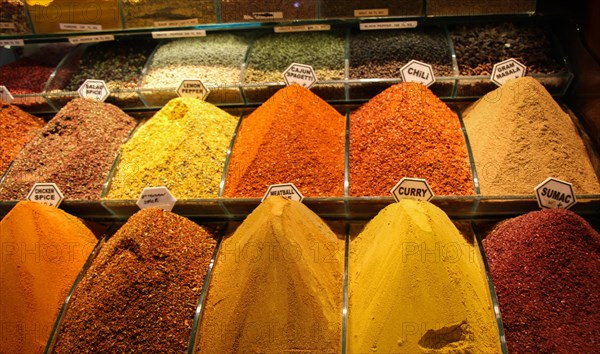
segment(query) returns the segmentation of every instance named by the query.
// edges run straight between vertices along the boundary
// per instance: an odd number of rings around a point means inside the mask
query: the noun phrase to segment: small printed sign
[[[577,203],[576,197],[571,183],[563,181],[550,177],[535,188],[536,197],[540,208],[549,209],[559,208],[568,209]]]
[[[159,187],[154,187],[144,188],[137,202],[136,203],[140,209],[144,209],[152,207],[160,208],[168,211],[172,210],[177,200],[170,192],[166,187],[163,186]]]
[[[407,198],[427,201],[431,200],[434,196],[433,192],[425,179],[412,178],[408,178],[404,177],[392,188],[391,192],[396,201]]]
[[[16,29],[16,24],[12,22],[0,22],[0,29]]]
[[[91,24],[87,24],[65,23],[59,23],[59,27],[61,30],[72,31],[101,31],[102,29],[102,25]]]
[[[526,73],[526,66],[519,62],[515,59],[511,58],[496,64],[493,67],[491,78],[491,81],[498,85],[498,86],[502,86],[505,82],[511,79],[524,77]]]
[[[360,30],[371,30],[392,29],[403,29],[416,28],[419,22],[416,21],[404,21],[400,22],[379,22],[359,23]]]
[[[88,43],[93,43],[109,41],[114,41],[115,39],[114,35],[93,35],[89,36],[82,36],[72,37],[68,38],[68,41],[72,44],[77,45],[75,44]]]
[[[254,12],[250,15],[245,15],[242,17],[246,20],[277,20],[282,19],[284,18],[283,13],[284,12]]]
[[[432,66],[428,64],[416,60],[412,60],[400,69],[401,73],[402,80],[405,82],[415,82],[420,83],[428,87],[434,83],[435,79]]]
[[[270,185],[266,193],[261,201],[265,200],[271,196],[281,196],[293,200],[301,202],[304,198],[300,191],[291,183],[287,183],[285,184],[278,184]]]
[[[331,25],[323,24],[316,24],[315,25],[311,25],[289,26],[275,26],[274,28],[274,32],[277,33],[301,32],[316,31],[327,31],[331,29]]]
[[[206,36],[206,30],[185,30],[181,31],[158,31],[152,32],[152,39],[175,38],[185,38],[198,37],[202,37]]]
[[[310,88],[317,82],[317,78],[313,68],[309,65],[293,63],[283,72],[283,77],[286,84],[288,86],[292,84],[297,84],[306,88]]]
[[[199,24],[199,20],[197,18],[193,18],[193,19],[180,20],[164,21],[154,21],[154,27],[177,27],[194,26]]]
[[[181,97],[185,97],[196,98],[201,100],[205,100],[209,93],[209,91],[200,79],[186,79],[182,81],[177,90],[177,94]]]
[[[11,104],[14,99],[14,98],[6,86],[0,86],[0,102],[4,102],[6,104]]]
[[[104,80],[99,80],[87,79],[80,87],[77,91],[80,97],[87,99],[92,99],[97,101],[104,102],[108,96],[109,96],[110,92]]]
[[[25,44],[23,39],[14,39],[10,40],[0,40],[0,46],[24,46]]]
[[[358,10],[354,10],[354,17],[365,17],[384,16],[388,16],[389,14],[389,10],[387,9],[356,9]]]
[[[39,203],[55,207],[58,207],[61,203],[63,201],[64,197],[57,185],[53,183],[35,183],[33,187],[30,191],[26,199],[30,201]]]

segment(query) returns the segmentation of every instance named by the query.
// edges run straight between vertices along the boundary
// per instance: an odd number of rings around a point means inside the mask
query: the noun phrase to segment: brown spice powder
[[[0,104],[0,139],[1,143],[0,148],[0,176],[5,172],[10,163],[17,155],[23,146],[35,135],[35,131],[43,126],[46,123],[42,119],[29,114],[23,111],[16,106]]]
[[[469,195],[475,193],[466,144],[458,117],[450,108],[423,85],[415,83],[402,83],[389,88],[352,113],[350,119],[350,196],[381,196],[388,195],[395,184],[403,177],[423,178],[427,180],[435,195]]]

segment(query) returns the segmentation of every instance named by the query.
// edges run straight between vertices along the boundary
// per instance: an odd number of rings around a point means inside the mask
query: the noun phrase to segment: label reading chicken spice
[[[540,208],[547,209],[552,209],[559,208],[568,209],[577,203],[576,197],[571,183],[563,181],[550,177],[535,188],[536,197]]]
[[[39,203],[55,207],[59,206],[64,198],[62,193],[56,184],[52,183],[36,183],[31,190],[28,195],[26,199],[30,201]]]
[[[3,102],[7,104],[11,104],[14,99],[14,98],[6,86],[0,86],[0,102]]]
[[[104,102],[108,96],[109,96],[110,92],[104,80],[99,80],[87,79],[80,87],[78,90],[79,96],[86,99],[90,99],[95,100],[100,102]]]
[[[429,185],[425,179],[412,178],[408,178],[404,177],[392,189],[391,192],[396,201],[406,198],[428,201],[433,198],[434,194]]]
[[[136,203],[140,209],[144,209],[152,207],[163,209],[170,212],[173,208],[177,200],[170,192],[166,187],[162,186],[160,187],[154,187],[144,188],[137,202]]]
[[[293,183],[288,183],[284,184],[278,184],[270,185],[266,193],[262,199],[263,203],[269,196],[279,196],[296,201],[301,202],[304,198],[301,192],[297,189]]]
[[[498,85],[498,86],[502,86],[505,82],[511,79],[524,77],[526,73],[526,66],[519,62],[515,59],[511,58],[501,62],[494,65],[491,77],[491,81]]]

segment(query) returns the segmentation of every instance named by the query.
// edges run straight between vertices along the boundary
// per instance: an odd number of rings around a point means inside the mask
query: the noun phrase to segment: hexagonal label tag
[[[35,183],[27,196],[27,200],[55,207],[58,207],[65,197],[55,183]]]
[[[405,82],[415,82],[420,83],[428,87],[435,82],[435,78],[432,66],[428,64],[416,60],[412,60],[400,69],[401,73],[402,80]]]
[[[140,209],[144,209],[152,207],[160,208],[168,211],[172,210],[177,200],[166,187],[162,186],[160,187],[154,187],[144,188],[136,204],[137,204]]]
[[[430,187],[425,179],[412,178],[408,178],[404,177],[392,188],[391,192],[396,201],[406,198],[428,201],[433,198],[434,194]]]
[[[102,102],[104,102],[110,94],[110,92],[104,80],[87,79],[80,87],[77,92],[78,92],[79,96],[86,99],[90,99]]]
[[[6,86],[0,86],[0,102],[4,102],[6,104],[11,104],[14,99],[14,98]]]
[[[208,95],[210,91],[208,89],[200,79],[186,79],[182,81],[177,90],[177,94],[181,97],[185,97],[196,98],[201,100],[205,100]]]
[[[278,184],[270,185],[266,193],[261,201],[263,201],[267,198],[271,196],[281,196],[293,200],[301,202],[304,198],[301,192],[296,188],[294,184],[290,183],[284,184]]]
[[[293,63],[283,72],[283,77],[286,84],[288,86],[292,84],[297,84],[304,87],[308,89],[312,87],[317,81],[317,78],[314,70],[312,66],[303,64]]]
[[[568,209],[577,203],[576,197],[571,183],[563,181],[550,177],[536,187],[534,187],[539,207],[548,209],[559,208]]]
[[[494,65],[491,77],[491,81],[498,85],[498,86],[502,86],[507,81],[511,79],[516,78],[524,77],[526,73],[526,66],[519,62],[515,59],[511,58],[501,62]]]

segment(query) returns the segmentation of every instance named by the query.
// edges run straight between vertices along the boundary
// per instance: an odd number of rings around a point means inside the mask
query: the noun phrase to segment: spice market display
[[[12,161],[27,142],[35,136],[36,132],[44,126],[45,122],[44,120],[28,113],[15,106],[0,104],[0,140],[2,143],[2,148],[0,151],[0,176],[4,174]]]

